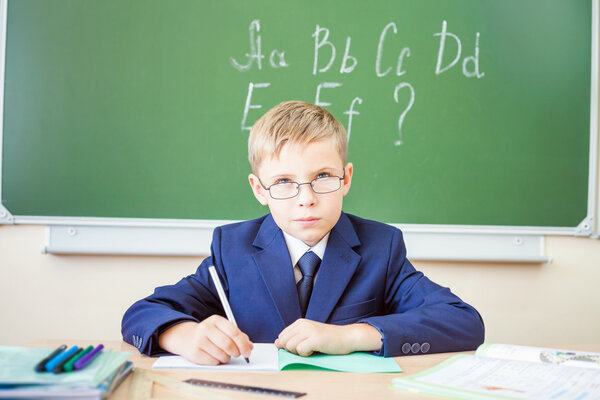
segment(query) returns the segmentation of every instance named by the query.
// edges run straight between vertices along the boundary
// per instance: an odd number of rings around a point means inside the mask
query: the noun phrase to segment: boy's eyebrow
[[[317,174],[321,172],[332,172],[337,173],[339,169],[335,167],[325,166],[327,167],[322,167],[314,171],[313,174]]]
[[[329,166],[325,166],[314,170],[309,173],[309,175],[314,176],[315,176],[322,172],[327,172],[338,173],[338,168]],[[297,175],[293,173],[279,173],[272,176],[268,177],[269,179],[274,180],[278,179],[283,178],[297,179]]]
[[[278,173],[274,175],[267,177],[270,179],[287,178],[293,177],[296,175],[289,173]]]

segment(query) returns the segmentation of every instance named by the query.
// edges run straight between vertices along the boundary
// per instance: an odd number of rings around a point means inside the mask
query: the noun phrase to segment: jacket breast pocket
[[[343,305],[336,307],[329,318],[329,323],[340,325],[352,323],[361,319],[375,314],[377,307],[377,303],[375,298],[361,302]]]

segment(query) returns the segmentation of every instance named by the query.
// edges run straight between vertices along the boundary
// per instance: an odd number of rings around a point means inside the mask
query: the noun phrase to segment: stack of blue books
[[[132,370],[132,363],[127,360],[131,353],[114,351],[107,349],[100,349],[89,362],[76,364],[82,368],[57,368],[58,363],[50,363],[49,356],[56,352],[54,349],[17,347],[13,346],[0,346],[0,399],[6,398],[15,399],[102,399],[108,396]],[[49,369],[43,368],[41,364],[45,364]]]

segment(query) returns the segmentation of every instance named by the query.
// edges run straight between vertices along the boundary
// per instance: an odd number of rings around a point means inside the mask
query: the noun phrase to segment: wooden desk
[[[328,399],[439,399],[439,397],[419,394],[389,387],[393,378],[413,374],[432,367],[458,353],[442,353],[425,355],[398,357],[394,358],[403,369],[403,373],[392,373],[366,374],[303,370],[272,372],[255,371],[245,372],[223,371],[173,370],[154,370],[166,376],[180,380],[196,378],[277,389],[308,393],[299,399]],[[108,348],[120,351],[127,351],[132,354],[129,359],[133,362],[135,367],[150,370],[155,358],[140,355],[136,348],[124,342],[104,342],[102,343]],[[269,396],[225,390],[211,389],[218,393],[233,399],[252,399],[273,400],[284,397]],[[62,344],[85,346],[100,343],[96,341],[72,341],[44,340],[32,343],[31,347],[45,347],[54,348]],[[110,397],[110,400],[127,400],[131,378],[129,376]],[[600,351],[600,345],[564,345],[552,347],[576,350]],[[164,390],[164,394],[158,387],[152,396],[174,398],[174,393]],[[475,352],[464,352],[469,355]]]

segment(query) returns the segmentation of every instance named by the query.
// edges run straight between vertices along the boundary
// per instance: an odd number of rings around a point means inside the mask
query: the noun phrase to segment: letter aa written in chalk
[[[256,63],[258,69],[262,70],[262,60],[266,57],[262,52],[261,44],[260,25],[260,20],[253,20],[250,24],[249,29],[250,51],[245,54],[247,60],[245,64],[240,63],[234,58],[230,56],[230,61],[233,67],[242,72],[248,71]],[[285,52],[275,49],[271,51],[269,58],[269,65],[273,68],[277,68],[288,67],[289,65],[285,59]]]

